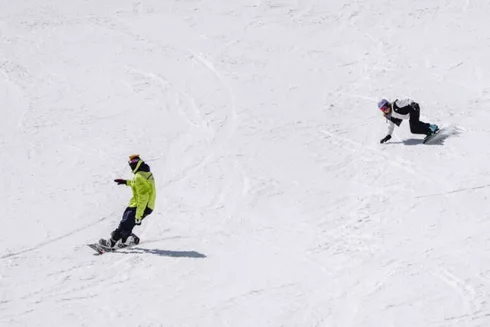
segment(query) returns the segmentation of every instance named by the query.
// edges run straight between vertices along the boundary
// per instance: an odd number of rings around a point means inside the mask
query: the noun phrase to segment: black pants
[[[423,134],[427,135],[431,132],[430,125],[430,124],[420,121],[420,109],[418,105],[410,111],[410,117],[409,121],[411,133],[416,134]]]
[[[127,207],[123,214],[122,220],[119,225],[111,234],[111,238],[114,243],[120,240],[125,243],[127,239],[132,233],[132,231],[135,225],[135,221],[136,213],[137,208]],[[144,212],[142,219],[143,219],[147,216],[152,213],[152,209],[147,207]]]

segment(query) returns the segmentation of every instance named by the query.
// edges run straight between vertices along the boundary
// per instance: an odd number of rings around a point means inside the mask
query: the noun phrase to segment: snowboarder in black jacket
[[[410,129],[413,134],[424,134],[428,137],[438,131],[438,126],[420,121],[420,107],[418,103],[408,99],[398,100],[398,99],[391,103],[385,99],[381,99],[378,103],[378,107],[383,113],[389,124],[388,133],[379,143],[384,143],[391,139],[395,124],[399,126],[404,119],[409,119]]]

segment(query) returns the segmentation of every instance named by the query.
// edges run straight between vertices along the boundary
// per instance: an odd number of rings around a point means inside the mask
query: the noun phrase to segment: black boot
[[[131,234],[132,240],[131,244],[134,245],[138,245],[140,242],[140,238],[136,235],[133,233]]]
[[[110,243],[110,247],[113,248],[119,240],[121,240],[122,237],[120,232],[119,229],[117,229],[112,232],[111,231],[111,236],[109,241]]]
[[[116,240],[115,242],[112,238],[108,240],[104,239],[100,239],[99,241],[99,245],[100,245],[107,248],[113,248],[116,243]]]

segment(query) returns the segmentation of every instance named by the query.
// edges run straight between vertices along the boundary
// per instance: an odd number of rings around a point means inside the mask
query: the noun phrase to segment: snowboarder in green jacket
[[[129,165],[134,175],[133,180],[117,179],[113,180],[119,185],[125,185],[131,187],[133,195],[126,210],[124,211],[122,219],[119,225],[111,234],[110,240],[101,240],[99,244],[112,248],[116,246],[121,247],[125,247],[129,245],[137,245],[141,239],[132,232],[135,225],[140,225],[143,219],[153,212],[155,206],[156,194],[156,190],[154,178],[149,166],[142,160],[138,154],[129,156]]]

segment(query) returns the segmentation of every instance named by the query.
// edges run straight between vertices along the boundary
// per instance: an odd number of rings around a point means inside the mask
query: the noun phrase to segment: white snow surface
[[[104,0],[0,0],[0,253],[0,326],[51,326],[348,327],[409,327],[490,326],[490,127],[490,2],[481,0],[355,0]],[[158,193],[155,212],[134,230],[143,240],[137,248],[96,256],[86,244],[107,236],[118,225],[132,190],[115,184],[112,179],[133,177],[126,161],[132,153],[140,153],[154,171]],[[448,137],[434,144],[421,144],[422,136],[410,134],[408,121],[396,128],[391,142],[380,145],[388,126],[375,104],[381,98],[411,98],[421,104],[423,121],[449,127]]]

